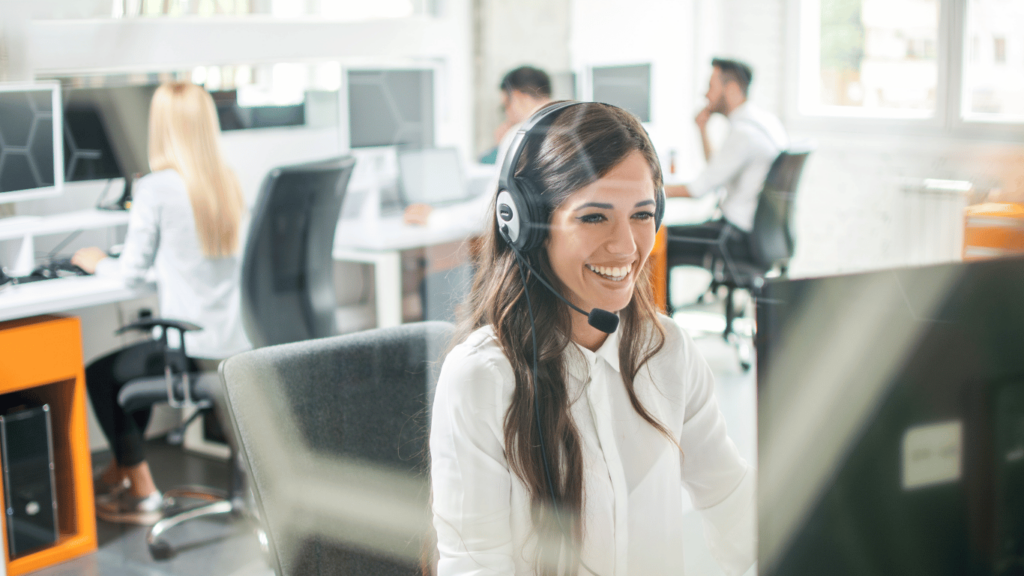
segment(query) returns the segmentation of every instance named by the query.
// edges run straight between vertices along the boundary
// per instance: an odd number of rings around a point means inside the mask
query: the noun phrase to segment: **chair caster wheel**
[[[149,545],[149,552],[154,560],[166,560],[171,558],[174,554],[172,546],[167,542],[163,540],[157,540]]]

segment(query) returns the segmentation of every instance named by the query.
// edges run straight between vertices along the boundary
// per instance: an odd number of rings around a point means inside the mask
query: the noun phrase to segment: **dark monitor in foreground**
[[[758,303],[759,549],[759,568],[762,575],[1024,575],[1024,259],[1008,259],[769,283]]]

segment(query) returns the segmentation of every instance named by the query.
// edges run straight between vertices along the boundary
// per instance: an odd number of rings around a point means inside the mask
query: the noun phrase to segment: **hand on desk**
[[[403,222],[408,225],[416,225],[425,226],[428,222],[429,217],[433,210],[432,206],[425,204],[410,204],[405,210],[403,216]]]
[[[95,273],[97,265],[101,260],[109,256],[106,252],[97,247],[87,247],[78,250],[71,258],[71,263],[76,265],[89,274]]]

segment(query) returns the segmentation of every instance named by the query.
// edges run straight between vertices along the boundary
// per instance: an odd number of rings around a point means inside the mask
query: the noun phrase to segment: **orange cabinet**
[[[965,210],[963,260],[972,260],[1024,253],[1024,204],[1010,203],[986,203],[967,207]]]
[[[0,395],[15,394],[34,403],[50,405],[52,427],[58,509],[59,540],[55,545],[12,560],[8,556],[6,523],[3,530],[2,552],[8,575],[20,575],[89,553],[97,548],[96,522],[93,493],[91,459],[87,435],[86,408],[86,394],[79,319],[72,317],[41,316],[0,323]],[[6,509],[0,489],[0,510]]]

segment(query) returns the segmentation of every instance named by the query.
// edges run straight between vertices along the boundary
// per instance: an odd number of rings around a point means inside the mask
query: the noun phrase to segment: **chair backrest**
[[[344,157],[314,163],[276,168],[270,172],[263,182],[253,213],[241,270],[241,300],[243,325],[254,348],[327,336],[335,333],[335,299],[332,253],[335,233],[344,196],[355,162],[351,157]]]
[[[804,165],[812,149],[808,148],[796,149],[792,148],[780,153],[771,166],[760,194],[750,237],[750,250],[755,261],[764,271],[778,265],[784,268],[794,253],[795,245],[792,224],[796,193]]]
[[[227,407],[249,475],[258,513],[268,537],[277,575],[359,574],[416,575],[420,546],[430,521],[426,462],[429,407],[442,356],[454,331],[451,323],[425,322],[259,349],[229,358],[221,367]]]

